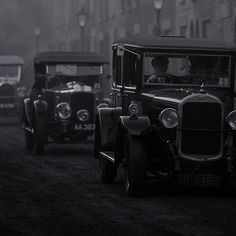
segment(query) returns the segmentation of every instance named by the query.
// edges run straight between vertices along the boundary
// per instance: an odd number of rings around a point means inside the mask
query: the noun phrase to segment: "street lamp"
[[[81,51],[85,50],[84,49],[84,29],[86,22],[87,18],[87,14],[85,10],[84,6],[83,6],[80,11],[76,14],[77,20],[77,24],[79,24],[81,33]]]
[[[154,35],[159,36],[161,35],[161,30],[160,15],[163,5],[164,0],[153,0],[153,4],[156,12],[156,24],[155,28]]]
[[[35,26],[34,29],[35,43],[35,45],[36,55],[39,51],[39,39],[41,32],[39,27]]]

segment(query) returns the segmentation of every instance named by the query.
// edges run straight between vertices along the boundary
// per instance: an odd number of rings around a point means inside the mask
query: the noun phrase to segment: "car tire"
[[[94,158],[97,159],[100,157],[100,154],[99,154],[101,150],[101,135],[99,122],[99,118],[96,118],[95,133],[94,151]]]
[[[125,139],[123,154],[124,160],[123,166],[124,170],[125,188],[126,193],[129,197],[130,196],[138,197],[143,195],[146,173],[146,156],[144,148],[142,139],[139,137],[133,136],[129,134],[126,134]]]
[[[103,157],[100,157],[100,173],[101,181],[104,183],[114,183],[117,175],[117,166],[116,166],[110,161]]]
[[[25,131],[25,144],[26,150],[32,150],[34,147],[34,135],[30,132],[26,130]]]
[[[46,120],[46,115],[44,114],[37,114],[36,112],[35,119],[35,128],[34,132],[35,136],[35,148],[36,154],[41,155],[43,155],[45,152],[46,134],[47,134],[46,129],[46,124],[45,126]]]

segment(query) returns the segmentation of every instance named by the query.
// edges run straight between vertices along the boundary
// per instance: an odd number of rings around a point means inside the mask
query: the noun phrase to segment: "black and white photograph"
[[[236,236],[236,4],[236,0],[0,0],[0,236],[184,236]]]

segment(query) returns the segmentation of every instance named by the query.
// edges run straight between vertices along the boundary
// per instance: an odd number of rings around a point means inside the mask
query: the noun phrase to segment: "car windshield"
[[[188,54],[184,55],[172,54],[146,54],[144,58],[144,84],[173,84],[200,85],[202,84],[215,86],[228,87],[230,82],[230,56],[218,55],[192,55]]]
[[[53,88],[53,87],[57,89],[64,87],[64,88],[73,89],[77,88],[78,89],[82,88],[89,91],[93,88],[100,88],[99,79],[99,78],[102,73],[102,66],[87,65],[65,64],[59,64],[55,65],[47,65],[47,71],[48,77],[47,84],[47,88]]]
[[[19,66],[0,66],[0,77],[9,78],[13,78],[17,77],[19,72],[18,67]]]

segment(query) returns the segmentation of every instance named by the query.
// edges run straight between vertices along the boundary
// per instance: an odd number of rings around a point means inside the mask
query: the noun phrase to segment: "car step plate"
[[[198,175],[182,174],[178,174],[177,177],[178,183],[185,185],[202,186],[210,186],[217,187],[221,185],[221,181],[222,181],[221,177],[216,175]]]

